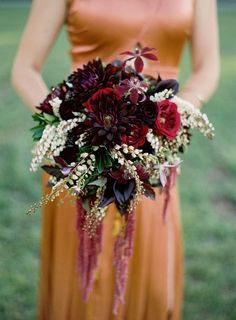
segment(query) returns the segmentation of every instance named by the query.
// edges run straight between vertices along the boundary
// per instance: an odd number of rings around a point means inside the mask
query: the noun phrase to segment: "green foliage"
[[[107,182],[107,178],[105,177],[100,177],[100,178],[94,181],[93,181],[87,185],[102,187],[105,186],[106,182]]]
[[[86,146],[82,146],[81,149],[80,147],[77,155],[77,161],[80,161],[81,154],[86,153],[90,153],[92,149],[92,147],[88,145],[84,145]]]
[[[44,113],[43,112],[43,116],[44,118],[46,123],[49,124],[54,124],[58,122],[59,122],[59,121],[58,117],[55,116],[50,114]]]
[[[216,138],[210,142],[199,135],[193,137],[191,146],[185,156],[180,179],[180,187],[185,253],[185,295],[184,320],[236,320],[236,270],[235,266],[236,256],[235,246],[236,240],[236,201],[235,197],[236,165],[235,137],[236,133],[235,107],[236,95],[235,86],[236,62],[235,58],[236,44],[233,33],[235,28],[236,12],[219,12],[221,37],[222,69],[220,85],[214,97],[208,104],[205,109],[216,128]],[[25,213],[30,205],[40,197],[40,176],[28,173],[32,143],[29,130],[32,125],[30,114],[23,106],[11,88],[9,80],[12,63],[28,11],[24,9],[0,9],[0,61],[5,61],[1,63],[0,82],[0,147],[1,151],[0,164],[0,210],[1,214],[0,239],[0,320],[31,320],[36,318],[36,304],[39,258],[40,214],[28,218]],[[64,31],[59,38],[44,68],[44,77],[49,86],[59,82],[69,73],[70,65],[66,54],[68,47]],[[181,69],[180,83],[183,84],[188,74],[189,59],[185,53]]]
[[[30,129],[32,132],[32,137],[34,141],[37,141],[41,139],[43,133],[44,127],[45,129],[45,124],[42,124],[38,125]]]
[[[59,121],[58,117],[55,116],[50,114],[44,113],[36,113],[32,115],[33,120],[37,122],[39,122],[39,124],[35,126],[30,129],[32,132],[32,137],[34,141],[38,141],[42,137],[43,131],[46,125],[49,124],[53,124],[55,125],[59,123]]]
[[[105,146],[104,147],[100,147],[96,152],[96,166],[98,170],[98,173],[100,174],[105,170],[103,169],[108,168],[112,166],[112,158],[109,152]]]

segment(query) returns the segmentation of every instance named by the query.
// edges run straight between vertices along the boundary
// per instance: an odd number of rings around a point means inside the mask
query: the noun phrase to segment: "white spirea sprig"
[[[41,138],[36,144],[32,151],[32,161],[30,167],[30,171],[34,172],[37,171],[37,170],[39,166],[42,162],[47,153],[51,146],[51,144],[55,136],[56,132],[56,127],[48,124],[45,128],[44,130]]]
[[[62,102],[62,100],[57,97],[55,97],[55,98],[49,101],[49,103],[52,107],[54,115],[58,117],[61,121],[61,117],[59,111],[60,106]]]
[[[62,152],[64,149],[68,136],[69,131],[70,131],[77,126],[78,122],[78,119],[76,118],[72,119],[66,120],[61,121],[57,127],[56,134],[52,142],[50,150],[53,156],[59,156],[60,152]]]
[[[97,227],[101,222],[105,216],[106,214],[107,207],[101,208],[100,205],[104,191],[104,187],[99,187],[97,190],[96,195],[96,199],[92,206],[86,213],[86,219],[84,227],[87,232],[88,232],[88,236],[91,237],[95,234]]]
[[[76,127],[78,123],[78,118],[73,118],[75,119],[64,120],[59,123],[58,126],[52,125],[46,125],[41,138],[36,144],[32,151],[32,156],[33,154],[30,170],[35,172],[45,157],[51,158],[54,156],[58,156],[64,149],[68,136],[69,131]]]
[[[139,159],[140,163],[145,169],[148,173],[148,171],[153,169],[154,165],[155,165],[160,162],[156,156],[149,153],[144,153],[143,150],[139,149],[134,149],[134,147],[133,146],[129,146],[125,144],[121,144],[123,145],[115,145],[114,149],[117,151],[112,153],[113,159],[116,159],[120,165],[124,165],[125,163],[126,155],[131,155],[131,157],[135,159],[135,158]],[[128,163],[133,166],[133,169],[136,170],[135,166],[131,160],[127,160]]]
[[[85,139],[87,136],[87,134],[86,133],[82,133],[79,137],[79,139],[75,141],[75,144],[78,145],[79,149],[80,148],[86,144]]]
[[[118,145],[117,143],[114,147],[115,151],[116,149],[116,153],[114,152],[112,153],[113,159],[116,159],[120,165],[123,165],[124,163],[125,155],[130,155],[134,158],[136,158],[139,153],[143,151],[136,149],[132,146],[128,146],[127,144]]]
[[[153,149],[154,149],[155,153],[157,153],[159,149],[159,138],[155,135],[153,134],[153,130],[151,129],[149,129],[147,134],[146,136],[147,140],[150,144]]]
[[[134,211],[142,194],[144,194],[143,182],[140,179],[138,175],[136,166],[134,165],[133,161],[129,160],[126,159],[125,155],[129,153],[130,146],[125,145],[127,144],[123,144],[122,146],[116,145],[114,149],[111,150],[111,154],[112,158],[117,160],[121,165],[123,165],[129,174],[131,180],[131,178],[135,180],[135,193],[133,197],[128,206],[127,210],[129,213]],[[125,150],[123,154],[122,150]],[[127,150],[126,149],[128,146]],[[122,161],[120,160],[123,159]]]
[[[145,152],[140,149],[135,149],[132,147],[125,144],[120,145],[115,145],[114,150],[112,153],[112,157],[117,160],[120,165],[128,164],[132,170],[137,171],[136,167],[132,161],[126,159],[126,155],[130,155],[134,158],[138,159],[138,162],[144,169],[149,175],[149,180],[156,184],[160,181],[160,171],[165,167],[173,167],[177,164],[181,162],[179,157],[175,154],[171,154],[171,149],[169,145],[164,146],[166,147],[161,146],[156,154],[152,154]],[[162,141],[160,139],[160,144]]]
[[[90,153],[84,153],[82,154],[81,155],[81,159],[79,163],[73,163],[70,165],[74,168],[73,169],[69,175],[68,178],[68,182],[72,191],[72,194],[77,195],[84,189],[86,181],[93,173],[95,169],[95,161],[96,159],[94,154]]]
[[[84,122],[87,117],[85,113],[79,112],[72,112],[74,116],[75,114],[76,117],[78,122]]]
[[[150,96],[150,100],[153,102],[160,102],[166,99],[168,99],[172,97],[173,97],[174,92],[173,89],[166,89],[162,91],[154,94],[155,95]]]
[[[179,113],[180,113],[181,117],[181,123],[183,127],[188,127],[192,129],[197,129],[204,135],[211,139],[214,137],[214,128],[212,124],[210,122],[206,114],[201,112],[198,108],[194,107],[191,103],[178,97],[179,96],[175,96],[170,100],[173,102],[177,105]]]
[[[37,209],[50,202],[55,200],[64,190],[69,190],[69,194],[77,196],[83,191],[85,187],[86,179],[90,177],[95,169],[95,155],[93,154],[83,153],[80,162],[76,163],[75,162],[70,164],[71,171],[68,175],[58,181],[52,177],[49,181],[54,184],[52,188],[50,193],[45,196],[43,196],[39,202],[32,205],[28,211],[28,215],[34,213]]]

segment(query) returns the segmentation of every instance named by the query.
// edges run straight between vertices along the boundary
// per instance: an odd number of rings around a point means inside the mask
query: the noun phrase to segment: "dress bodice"
[[[145,67],[145,72],[153,74],[159,72],[162,77],[177,77],[178,69],[182,51],[186,40],[191,34],[194,0],[179,0],[177,1],[169,0],[69,0],[67,23],[68,36],[71,43],[71,56],[73,69],[77,68],[90,60],[99,56],[104,62],[109,62],[117,58],[122,51],[131,50],[135,47],[138,42],[143,46],[153,47],[157,49],[157,53],[160,63],[150,62],[148,61]]]

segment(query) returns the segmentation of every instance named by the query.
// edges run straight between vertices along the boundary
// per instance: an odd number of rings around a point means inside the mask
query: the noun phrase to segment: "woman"
[[[180,95],[199,107],[208,99],[216,87],[219,70],[216,0],[190,0],[173,1],[169,0],[116,0],[34,0],[31,13],[15,61],[12,77],[14,86],[25,103],[32,111],[47,96],[48,90],[41,76],[41,70],[45,60],[63,24],[67,25],[69,39],[71,43],[71,52],[72,70],[98,56],[106,62],[116,59],[120,52],[134,48],[138,42],[143,45],[157,48],[160,65],[150,63],[145,66],[145,72],[156,76],[158,70],[162,78],[176,78],[184,44],[189,41],[191,45],[192,73]],[[156,202],[143,198],[137,209],[136,230],[133,255],[130,262],[125,304],[121,307],[117,316],[112,315],[114,283],[114,273],[112,264],[113,232],[117,221],[115,208],[111,205],[105,220],[102,251],[93,290],[87,303],[82,302],[76,271],[76,251],[77,243],[75,229],[75,211],[68,201],[59,207],[54,203],[44,208],[42,246],[42,263],[40,283],[39,310],[39,319],[44,320],[90,319],[109,320],[113,319],[140,320],[148,320],[181,319],[182,281],[182,267],[181,234],[179,222],[179,207],[177,191],[175,186],[172,190],[167,224],[163,224],[161,214],[163,206],[163,196],[156,190],[157,198]],[[48,177],[44,176],[44,186]]]

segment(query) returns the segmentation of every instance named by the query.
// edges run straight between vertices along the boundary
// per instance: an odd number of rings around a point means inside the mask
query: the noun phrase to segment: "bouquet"
[[[191,129],[197,129],[210,139],[214,136],[214,129],[207,116],[188,102],[181,99],[176,95],[179,86],[176,80],[171,79],[165,80],[142,74],[145,59],[158,60],[151,47],[137,48],[134,52],[122,52],[128,57],[123,61],[117,60],[106,65],[99,59],[91,61],[70,75],[67,79],[51,90],[45,100],[37,107],[40,112],[32,115],[37,124],[32,130],[35,143],[32,153],[31,171],[36,171],[40,165],[50,175],[49,184],[52,190],[29,209],[29,213],[55,199],[65,190],[74,197],[77,210],[77,225],[79,241],[78,266],[85,301],[91,292],[98,255],[101,251],[101,244],[103,221],[109,204],[114,203],[124,222],[116,238],[114,248],[114,262],[116,278],[114,308],[116,314],[119,304],[124,302],[124,294],[126,286],[128,260],[132,252],[135,221],[135,208],[142,195],[155,200],[154,187],[161,188],[166,196],[162,216],[165,220],[170,194],[170,190],[181,162],[180,155],[190,143]]]

